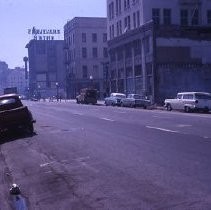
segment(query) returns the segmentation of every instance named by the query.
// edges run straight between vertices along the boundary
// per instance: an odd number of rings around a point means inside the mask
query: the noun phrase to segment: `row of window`
[[[114,1],[111,2],[108,6],[108,16],[109,20],[112,20],[114,17],[114,13],[116,10],[116,16],[121,15],[122,11],[122,0],[115,0],[115,4],[114,6]],[[134,5],[140,1],[138,0],[124,0],[124,11],[125,11],[131,8],[131,2],[133,6]]]
[[[88,66],[87,65],[83,65],[82,68],[82,78],[87,79],[89,75]],[[92,74],[93,78],[99,78],[99,66],[97,65],[93,65],[93,67]]]
[[[200,23],[200,13],[198,9],[196,8],[191,10],[185,9],[181,9],[180,12],[180,25],[184,26],[191,25],[199,25]],[[163,23],[164,25],[168,25],[172,24],[172,10],[170,9],[165,8],[162,10],[158,8],[153,8],[152,11],[152,18],[155,24],[161,24],[161,13],[163,10]],[[211,10],[207,10],[207,24],[211,24]]]
[[[133,24],[131,27],[131,16],[129,15],[124,18],[124,29],[122,26],[122,20],[117,21],[116,24],[116,35],[118,36],[126,32],[132,28],[134,29],[140,27],[140,13],[139,11],[132,13],[133,20]],[[191,25],[195,25],[195,26],[200,24],[200,15],[198,9],[191,10],[185,9],[181,9],[180,12],[180,25],[184,26]],[[153,8],[152,11],[152,19],[154,23],[158,25],[161,24],[161,17],[163,18],[162,20],[162,24],[166,25],[171,25],[172,23],[172,10],[168,8],[161,9],[157,8]],[[111,40],[115,37],[115,26],[113,23],[109,28],[109,34]],[[207,10],[207,24],[211,26],[211,10]]]
[[[122,20],[117,21],[116,26],[116,28],[117,36],[121,35],[123,33],[128,32],[126,31],[131,30],[131,19],[130,15],[129,15],[124,18],[124,29],[122,26]],[[133,29],[140,27],[140,11],[137,11],[133,13]],[[114,29],[114,24],[113,24],[109,27],[109,31],[110,39],[114,38],[115,34]]]
[[[98,56],[98,48],[92,48],[92,56],[93,58],[97,58]],[[83,47],[82,50],[82,58],[87,58],[88,57],[87,54],[87,48]],[[108,56],[107,48],[103,48],[103,57],[105,58],[109,57]]]
[[[71,45],[75,43],[75,34],[70,34],[70,36],[66,38],[66,41],[67,45]],[[98,41],[98,34],[96,33],[92,33],[91,39],[93,43],[97,43]],[[84,44],[85,42],[86,44],[88,37],[86,33],[82,33],[81,36],[81,40]],[[102,40],[105,44],[107,41],[107,33],[103,33],[102,36]]]
[[[92,33],[92,42],[95,43],[99,40],[98,39],[97,33]],[[85,43],[87,42],[87,34],[86,33],[82,33],[82,42]],[[104,43],[107,42],[107,34],[105,33],[103,33],[103,38],[102,38]]]

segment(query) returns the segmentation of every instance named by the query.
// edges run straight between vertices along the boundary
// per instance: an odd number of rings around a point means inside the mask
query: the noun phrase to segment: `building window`
[[[150,38],[148,37],[146,37],[144,41],[144,43],[145,53],[149,53],[150,51]]]
[[[133,27],[135,30],[136,26],[136,13],[133,13]]]
[[[199,12],[196,8],[195,11],[194,9],[192,13],[192,17],[191,24],[194,25],[198,25],[199,23]]]
[[[164,25],[171,25],[171,9],[164,9],[163,12],[163,19],[164,17],[163,21]]]
[[[119,24],[119,33],[121,36],[122,32],[122,21],[120,19]]]
[[[180,21],[182,26],[187,26],[188,24],[188,10],[184,9],[183,8],[180,12]]]
[[[92,50],[93,58],[97,58],[98,57],[98,53],[97,48],[93,48]]]
[[[93,65],[93,77],[95,78],[99,78],[99,66],[97,65]]]
[[[130,30],[131,26],[130,16],[126,17],[128,18],[128,23],[127,21],[128,25],[128,30]]]
[[[83,58],[87,58],[87,48],[83,47],[82,50],[82,56]]]
[[[45,44],[41,43],[38,43],[36,47],[36,50],[37,54],[45,54],[46,53]]]
[[[131,25],[130,24],[130,16],[126,16],[128,17],[125,17],[124,21],[124,25],[125,27],[124,32],[128,32],[126,31],[130,30]]]
[[[136,14],[137,18],[137,27],[141,26],[140,25],[140,12],[138,10]]]
[[[88,76],[88,69],[86,65],[85,64],[82,68],[82,76],[83,78],[87,78]]]
[[[85,43],[86,43],[86,33],[82,33],[82,42]]]
[[[108,57],[108,53],[107,48],[103,48],[103,52],[104,58],[107,58]]]
[[[114,17],[114,2],[111,2],[109,5],[109,18],[111,21]]]
[[[114,25],[112,25],[112,38],[114,38]]]
[[[208,10],[207,13],[207,24],[211,24],[211,10]]]
[[[153,8],[152,11],[152,19],[154,22],[154,24],[159,25],[160,23],[160,9],[157,9]]]
[[[103,36],[103,41],[104,43],[107,42],[107,33],[104,33]]]
[[[92,42],[97,42],[97,35],[98,34],[94,33],[92,35]]]

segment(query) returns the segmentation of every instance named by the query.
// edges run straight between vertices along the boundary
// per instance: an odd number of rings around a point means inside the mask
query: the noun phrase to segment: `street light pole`
[[[56,93],[57,103],[59,100],[58,91],[59,85],[57,81],[56,84]]]
[[[93,88],[93,76],[91,74],[90,77],[89,76],[91,83],[91,88]]]

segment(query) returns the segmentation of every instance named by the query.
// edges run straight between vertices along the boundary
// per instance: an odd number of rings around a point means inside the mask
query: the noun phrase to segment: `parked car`
[[[150,100],[145,99],[143,96],[136,94],[129,94],[127,97],[127,98],[122,99],[121,102],[121,106],[132,107],[143,107],[145,109],[149,106],[150,106],[151,103]]]
[[[110,97],[107,97],[103,100],[105,100],[105,105],[107,106],[111,105],[112,106],[120,106],[121,104],[122,99],[126,98],[126,95],[121,93],[112,93],[111,92]]]
[[[196,111],[200,111],[209,112],[211,109],[211,95],[210,93],[202,92],[180,92],[182,93],[178,93],[176,98],[174,99],[167,99],[164,101],[164,105],[168,111],[170,111],[174,109],[177,110],[183,110],[186,112]]]
[[[85,89],[81,89],[80,93],[81,94],[76,97],[76,101],[79,105],[79,103],[86,104],[97,104],[98,93],[96,89],[88,88],[83,88]]]
[[[35,123],[35,121],[32,116],[32,114],[29,110],[28,107],[23,105],[18,95],[16,94],[6,94],[8,95],[4,95],[0,96],[0,132],[7,130],[11,130],[19,128],[24,130],[31,134],[35,131],[34,130],[33,123]]]

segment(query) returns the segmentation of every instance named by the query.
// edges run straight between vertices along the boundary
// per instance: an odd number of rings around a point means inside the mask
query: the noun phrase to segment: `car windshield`
[[[16,103],[16,100],[13,98],[10,98],[6,99],[0,99],[0,106],[5,105],[12,104]]]
[[[124,95],[118,94],[113,97],[122,98],[126,98],[126,96]]]
[[[196,95],[195,93],[195,98],[198,99],[200,99],[211,100],[211,95],[209,94],[203,94],[197,93]]]
[[[143,98],[139,95],[134,95],[133,98],[136,99],[141,99]]]
[[[96,91],[94,90],[89,90],[87,91],[86,92],[87,96],[94,97],[97,95]]]

